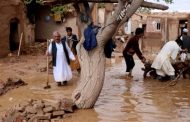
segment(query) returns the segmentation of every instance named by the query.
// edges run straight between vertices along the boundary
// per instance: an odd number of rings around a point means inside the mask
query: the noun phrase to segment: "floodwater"
[[[123,61],[117,64],[113,64],[112,67],[107,67],[106,70],[105,83],[99,98],[93,109],[82,110],[78,110],[69,117],[65,119],[65,122],[186,122],[190,121],[190,80],[181,80],[174,86],[169,86],[167,82],[160,82],[156,80],[147,79],[143,80],[141,68],[142,64],[137,59],[136,64],[133,73],[134,78],[130,79],[126,79],[125,74],[125,64]],[[5,80],[6,77],[12,76],[16,74],[17,77],[22,77],[29,85],[15,89],[0,97],[0,113],[3,114],[3,112],[11,106],[15,104],[20,103],[30,98],[35,99],[44,99],[48,101],[52,102],[57,99],[64,97],[70,97],[73,91],[76,86],[79,75],[75,71],[73,80],[69,82],[68,86],[61,87],[57,87],[52,80],[52,74],[50,78],[51,80],[50,86],[51,85],[51,89],[45,90],[42,88],[45,86],[46,78],[46,73],[40,72],[35,71],[35,67],[44,67],[46,63],[44,57],[39,58],[33,57],[27,57],[27,61],[22,62],[13,64],[9,63],[6,67],[2,61],[0,63],[0,79]]]

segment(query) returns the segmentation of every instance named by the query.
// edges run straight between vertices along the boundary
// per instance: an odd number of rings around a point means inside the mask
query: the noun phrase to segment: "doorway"
[[[19,20],[17,18],[13,18],[12,20],[11,18],[10,24],[10,28],[9,43],[9,47],[11,52],[18,50],[19,44],[19,31],[18,33]]]
[[[181,36],[184,28],[188,28],[187,27],[188,20],[186,19],[182,20],[179,20],[179,36]]]

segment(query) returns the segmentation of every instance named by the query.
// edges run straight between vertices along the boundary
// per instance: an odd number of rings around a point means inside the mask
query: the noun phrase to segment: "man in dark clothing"
[[[107,58],[111,58],[112,54],[112,53],[116,47],[116,46],[115,42],[111,39],[109,39],[107,43],[105,45],[104,49],[104,53],[106,57]]]
[[[187,55],[187,59],[190,59],[190,38],[187,33],[188,33],[188,29],[184,28],[183,31],[183,35],[181,37],[182,42],[183,40],[183,44],[182,49],[186,49],[188,51]]]
[[[146,60],[139,48],[139,39],[143,37],[144,35],[144,30],[141,28],[137,28],[134,36],[130,38],[123,52],[123,55],[125,59],[126,65],[126,71],[128,74],[128,76],[132,76],[131,75],[132,70],[135,65],[134,58],[133,60],[133,55],[136,53],[140,60],[141,60],[144,64]]]
[[[72,70],[76,70],[75,69],[80,73],[80,65],[78,59],[76,47],[79,41],[78,40],[76,35],[72,33],[72,28],[70,27],[66,27],[67,36],[64,36],[63,39],[64,40],[66,41],[71,50],[75,56],[76,60],[71,62],[71,64],[70,65]]]
[[[76,47],[77,43],[78,45],[78,40],[76,35],[72,33],[72,28],[70,27],[66,27],[67,36],[65,36],[64,35],[63,40],[67,40],[66,41],[74,54],[76,55],[77,54]]]

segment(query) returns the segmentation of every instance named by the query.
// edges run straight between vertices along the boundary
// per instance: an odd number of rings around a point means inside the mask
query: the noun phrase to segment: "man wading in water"
[[[133,60],[133,55],[136,53],[140,60],[141,60],[144,64],[146,60],[139,48],[139,39],[143,37],[144,35],[144,30],[141,28],[137,28],[135,34],[132,38],[130,38],[123,52],[123,55],[125,59],[126,65],[126,69],[127,75],[128,77],[132,77],[131,72],[132,74],[132,70],[135,65],[134,58]]]

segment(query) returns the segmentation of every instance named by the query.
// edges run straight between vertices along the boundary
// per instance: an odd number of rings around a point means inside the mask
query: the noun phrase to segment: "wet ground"
[[[142,64],[137,60],[133,73],[134,79],[126,79],[125,74],[125,63],[122,61],[121,63],[113,64],[112,67],[107,67],[104,86],[99,98],[94,108],[95,109],[83,110],[78,110],[65,120],[67,122],[154,122],[186,122],[190,121],[190,80],[180,80],[176,85],[172,87],[168,85],[168,82],[160,82],[156,80],[148,79],[143,80],[141,68]],[[0,114],[3,114],[4,111],[14,104],[21,103],[25,100],[30,98],[35,99],[44,99],[48,101],[53,101],[62,97],[66,97],[70,98],[73,90],[76,87],[79,76],[75,70],[74,75],[73,81],[69,82],[68,86],[61,87],[57,87],[53,81],[51,75],[51,89],[45,90],[43,88],[46,82],[46,76],[47,76],[45,72],[39,72],[39,68],[45,67],[46,63],[46,58],[42,56],[38,57],[34,56],[27,56],[22,58],[19,62],[14,63],[14,59],[12,63],[7,59],[0,60],[0,79],[4,80],[8,77],[20,77],[30,85],[15,89],[0,97]]]

